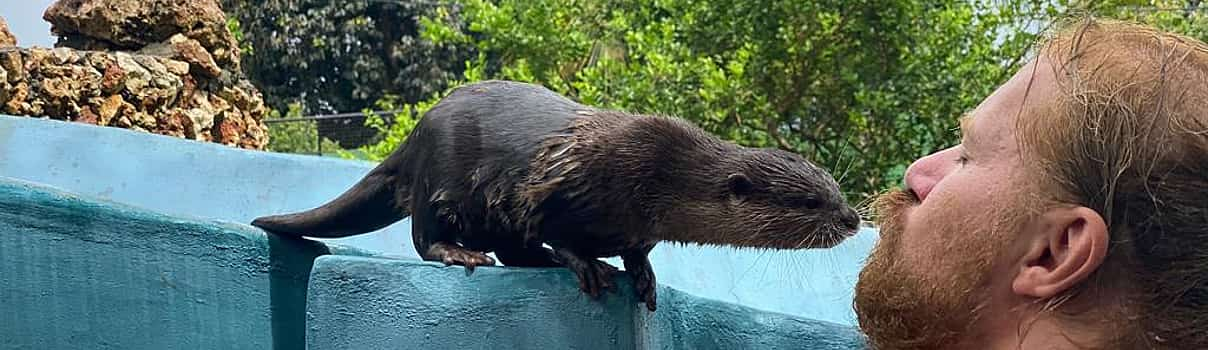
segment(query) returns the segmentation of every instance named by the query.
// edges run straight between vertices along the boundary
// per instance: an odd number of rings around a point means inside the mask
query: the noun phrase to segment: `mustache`
[[[874,211],[874,221],[879,224],[883,224],[896,221],[897,218],[901,216],[906,209],[921,202],[918,197],[913,191],[897,188],[895,188],[877,197],[872,206]]]

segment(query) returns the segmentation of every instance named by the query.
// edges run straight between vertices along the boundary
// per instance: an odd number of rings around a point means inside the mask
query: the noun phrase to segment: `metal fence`
[[[281,118],[264,119],[270,138],[267,150],[275,152],[320,155],[333,155],[339,150],[349,151],[365,145],[381,141],[382,133],[366,125],[366,121],[370,115],[380,116],[387,126],[393,124],[395,117],[401,110],[354,112]]]

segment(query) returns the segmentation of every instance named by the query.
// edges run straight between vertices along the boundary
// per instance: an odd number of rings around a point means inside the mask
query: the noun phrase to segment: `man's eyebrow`
[[[959,118],[960,130],[960,134],[961,142],[965,143],[969,137],[972,128],[973,118],[973,112],[966,112]]]

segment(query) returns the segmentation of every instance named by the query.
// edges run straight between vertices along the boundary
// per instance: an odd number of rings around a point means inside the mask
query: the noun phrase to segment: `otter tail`
[[[407,217],[407,203],[398,203],[399,198],[410,198],[397,192],[402,179],[397,178],[400,174],[385,162],[368,174],[348,190],[333,200],[314,209],[296,213],[260,217],[253,220],[251,225],[276,233],[289,235],[325,238],[334,238],[350,236],[374,231]]]

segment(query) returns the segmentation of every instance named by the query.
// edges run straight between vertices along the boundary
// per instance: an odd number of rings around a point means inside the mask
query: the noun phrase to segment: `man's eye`
[[[962,150],[959,155],[957,159],[955,161],[956,163],[962,166],[966,165],[969,160],[968,155]]]

